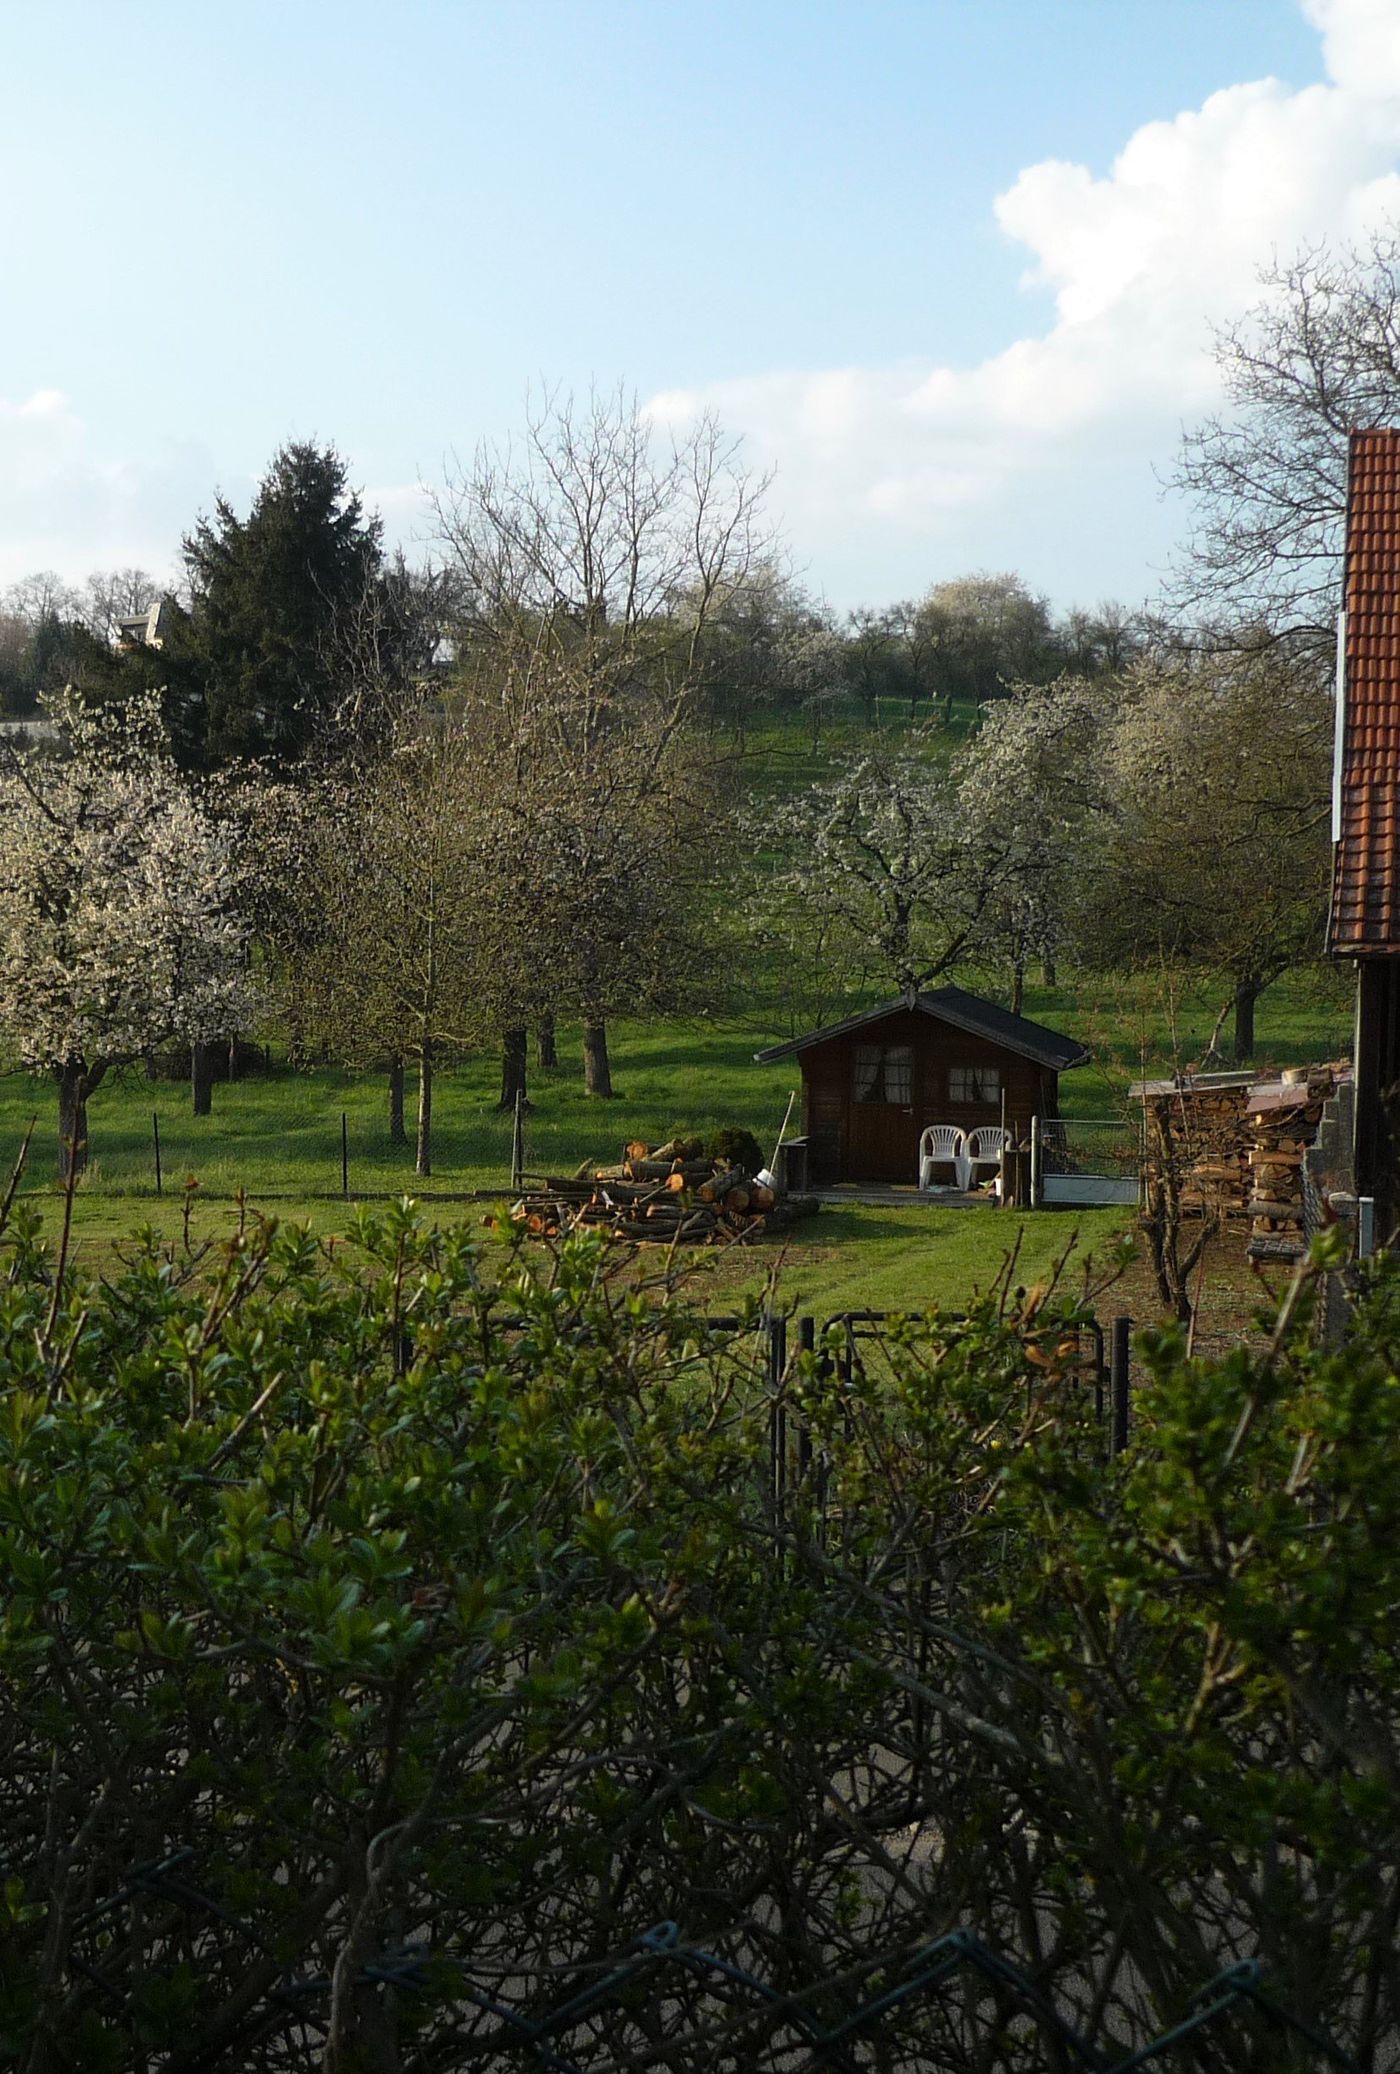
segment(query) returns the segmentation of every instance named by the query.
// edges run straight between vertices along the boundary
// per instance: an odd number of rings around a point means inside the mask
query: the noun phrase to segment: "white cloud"
[[[1351,239],[1400,206],[1400,8],[1395,0],[1305,0],[1305,12],[1319,30],[1326,80],[1292,90],[1273,78],[1223,87],[1196,109],[1144,125],[1129,138],[1105,175],[1063,160],[1030,165],[994,203],[999,228],[1029,254],[1025,281],[1054,294],[1054,322],[978,364],[787,371],[653,399],[661,418],[709,405],[779,472],[777,494],[799,561],[851,567],[873,596],[978,563],[1020,566],[1051,589],[1142,593],[1150,588],[1147,558],[1167,542],[1152,469],[1170,461],[1181,425],[1215,397],[1208,329],[1256,300],[1258,265],[1320,238]],[[1067,531],[1067,514],[1098,539]]]
[[[0,398],[0,587],[33,571],[51,568],[74,582],[96,568],[141,565],[158,575],[169,575],[173,549],[197,510],[208,502],[216,470],[206,447],[166,442],[158,452],[139,461],[100,455],[86,426],[61,391],[45,388],[21,398]]]
[[[94,434],[61,391],[47,387],[24,397],[0,397],[0,589],[31,572],[50,569],[75,584],[95,569],[141,566],[160,577],[175,576],[180,541],[201,511],[209,511],[216,493],[224,494],[237,510],[246,510],[256,489],[251,475],[219,465],[206,443],[154,441],[139,459],[103,454]],[[410,555],[427,532],[428,509],[422,485],[393,483],[361,492],[367,508],[383,515],[388,545],[403,544]]]
[[[1392,0],[1303,0],[1304,15],[1322,32],[1324,61],[1328,77],[1347,93],[1360,99],[1400,97],[1400,16]]]

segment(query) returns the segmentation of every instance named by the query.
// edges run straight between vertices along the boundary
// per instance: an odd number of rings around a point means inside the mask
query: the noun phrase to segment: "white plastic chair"
[[[955,1186],[965,1190],[967,1184],[966,1133],[959,1127],[944,1124],[927,1127],[920,1138],[919,1187],[921,1191],[932,1191],[937,1185],[933,1178],[934,1166],[951,1163],[955,1176]]]
[[[978,1180],[978,1169],[990,1167],[1000,1176],[1003,1152],[1010,1146],[1010,1132],[1002,1126],[980,1126],[968,1134],[965,1156],[969,1180],[974,1183]]]

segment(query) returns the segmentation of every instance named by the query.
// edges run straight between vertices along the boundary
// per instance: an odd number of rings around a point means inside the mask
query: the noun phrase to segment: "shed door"
[[[857,1044],[853,1045],[849,1135],[846,1178],[854,1181],[869,1180],[913,1183],[917,1178],[918,1130],[913,1098],[914,1052],[911,1045]]]

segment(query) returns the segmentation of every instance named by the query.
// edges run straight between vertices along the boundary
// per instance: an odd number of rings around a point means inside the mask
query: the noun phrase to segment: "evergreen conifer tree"
[[[380,577],[381,523],[348,486],[346,464],[331,447],[291,441],[276,453],[246,519],[239,518],[225,497],[216,498],[212,517],[201,517],[182,545],[190,596],[189,610],[173,614],[159,672],[167,687],[167,717],[181,761],[203,769],[250,757],[288,768],[301,762],[336,700],[338,627]]]

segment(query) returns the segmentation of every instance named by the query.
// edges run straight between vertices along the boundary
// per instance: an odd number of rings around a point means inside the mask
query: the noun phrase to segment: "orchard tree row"
[[[1095,971],[1190,965],[1217,977],[1221,990],[1212,1052],[1232,1015],[1235,1059],[1254,1055],[1256,1002],[1274,980],[1320,953],[1330,871],[1328,809],[1333,717],[1330,688],[1310,654],[1260,638],[1254,645],[1156,654],[1119,675],[1017,687],[987,710],[978,732],[949,759],[929,729],[876,739],[791,803],[781,820],[785,857],[751,916],[788,981],[783,1008],[793,1029],[824,1020],[849,995],[912,990],[967,967],[1001,974],[1014,1013],[1033,962],[1049,985],[1069,966],[1085,980]]]
[[[386,1067],[396,1121],[406,1059],[418,1070],[417,1171],[430,1173],[434,1069],[468,1047],[501,1046],[504,1106],[523,1095],[527,1034],[567,1015],[582,1023],[588,1091],[610,1096],[608,1019],[691,1006],[705,968],[701,889],[714,882],[726,815],[699,698],[717,604],[744,582],[756,548],[755,489],[709,421],[664,451],[621,398],[593,399],[583,408],[552,400],[509,460],[484,450],[437,501],[444,574],[429,581],[388,566],[335,457],[295,448],[281,455],[246,523],[225,506],[186,543],[199,583],[160,646],[112,647],[81,683],[54,698],[42,739],[0,744],[0,814],[16,836],[0,856],[0,1022],[10,1052],[57,1082],[65,1162],[81,1168],[87,1139],[86,1100],[113,1069],[172,1043],[198,1046],[275,1015],[300,1057]]]

